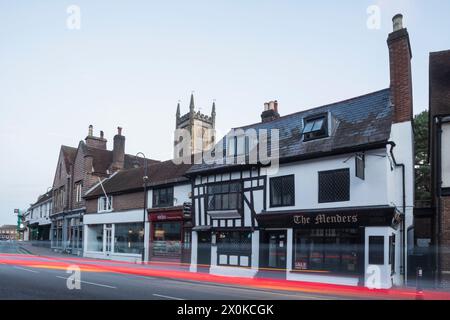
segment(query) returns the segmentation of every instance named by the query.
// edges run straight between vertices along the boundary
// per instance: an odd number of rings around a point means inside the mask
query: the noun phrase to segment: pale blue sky
[[[428,52],[450,49],[450,2],[443,0],[426,1],[418,0],[323,1],[243,0],[138,1],[86,0],[22,1],[0,0],[0,145],[2,152],[0,159],[0,224],[15,222],[13,208],[25,208],[52,184],[60,144],[75,146],[86,136],[88,124],[93,124],[96,132],[103,129],[110,143],[118,125],[122,126],[126,140],[126,152],[134,154],[141,150],[150,158],[169,159],[172,153],[172,137],[177,100],[182,100],[182,112],[187,112],[189,95],[194,89],[197,105],[204,112],[210,112],[211,102],[216,98],[218,131],[224,134],[229,128],[259,121],[264,101],[278,99],[280,113],[285,114],[386,88],[389,84],[388,54],[386,38],[392,27],[390,18],[399,11],[404,14],[412,45],[415,111],[419,112],[428,106]],[[81,30],[70,30],[66,28],[67,6],[75,4],[81,8]],[[381,8],[381,28],[373,31],[367,28],[367,7],[376,4]]]

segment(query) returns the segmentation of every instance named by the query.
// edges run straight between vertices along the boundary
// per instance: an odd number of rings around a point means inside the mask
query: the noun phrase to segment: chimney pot
[[[118,135],[122,135],[122,127],[118,127],[117,130],[118,128]]]
[[[104,136],[104,132],[102,131],[100,131],[100,138],[102,138],[103,140]]]
[[[93,136],[93,125],[89,125],[88,134],[88,136]]]
[[[403,29],[403,16],[402,14],[398,14],[394,16],[392,20],[393,22],[393,31],[397,31]]]

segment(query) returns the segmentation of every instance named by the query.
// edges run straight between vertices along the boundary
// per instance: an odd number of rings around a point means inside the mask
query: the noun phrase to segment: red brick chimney
[[[389,34],[387,41],[389,50],[390,68],[390,77],[391,99],[394,106],[394,123],[398,123],[402,122],[411,121],[413,117],[413,106],[412,81],[411,60],[412,56],[409,35],[407,29],[403,27],[403,15],[399,14],[393,17],[393,32]]]
[[[118,131],[117,135],[114,136],[113,149],[113,154],[112,171],[116,171],[120,170],[124,168],[125,152],[125,136],[122,135],[122,128],[118,126]]]
[[[261,115],[262,122],[265,122],[272,121],[279,118],[280,116],[278,112],[278,104],[277,100],[273,101],[272,101],[264,103],[264,110]]]
[[[93,127],[91,124],[89,127],[88,136],[85,138],[86,144],[89,147],[106,150],[107,148],[107,141],[104,137],[104,135],[103,131],[100,131],[100,137],[97,137],[93,135]]]

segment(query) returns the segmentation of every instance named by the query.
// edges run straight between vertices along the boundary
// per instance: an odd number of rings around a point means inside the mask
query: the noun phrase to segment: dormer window
[[[308,118],[304,120],[304,124],[303,135],[304,141],[308,141],[316,139],[323,138],[328,136],[328,132],[327,119],[326,115],[321,115],[321,116],[310,118]]]

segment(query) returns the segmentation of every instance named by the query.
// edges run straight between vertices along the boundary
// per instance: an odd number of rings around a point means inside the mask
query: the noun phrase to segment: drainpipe
[[[436,191],[437,219],[436,220],[437,226],[436,243],[437,277],[436,275],[437,285],[441,283],[441,241],[442,232],[441,219],[442,215],[441,200],[441,190],[442,180],[441,182],[442,175],[441,160],[442,126],[442,117],[436,117],[436,131],[437,135],[436,144],[436,177],[435,175],[436,182],[434,187]]]
[[[388,143],[391,147],[390,152],[391,157],[395,166],[396,167],[400,167],[402,170],[402,198],[403,206],[402,204],[403,215],[401,233],[402,231],[402,256],[403,262],[401,268],[401,273],[403,276],[403,281],[405,285],[407,281],[406,276],[407,272],[405,268],[406,264],[406,234],[405,230],[406,224],[405,219],[406,221],[406,198],[405,175],[405,165],[402,163],[397,163],[397,162],[393,153],[393,150],[396,145],[393,141],[388,141]]]

